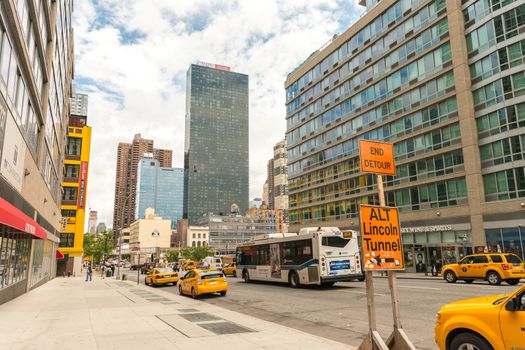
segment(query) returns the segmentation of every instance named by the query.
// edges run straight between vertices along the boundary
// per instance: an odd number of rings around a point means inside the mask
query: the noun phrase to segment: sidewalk
[[[57,278],[34,290],[0,306],[0,349],[176,349],[223,349],[228,350],[243,349],[305,349],[356,349],[353,347],[218,307],[210,304],[166,291],[170,286],[159,288],[148,287],[131,282],[97,278],[88,283],[79,277],[69,278]]]

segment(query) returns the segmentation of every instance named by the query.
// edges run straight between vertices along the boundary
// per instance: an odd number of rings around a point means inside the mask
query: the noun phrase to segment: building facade
[[[253,237],[257,235],[276,232],[276,224],[275,217],[267,215],[253,215],[255,216],[235,214],[221,215],[209,214],[199,220],[198,225],[208,227],[209,232],[208,237],[208,245],[215,250],[217,255],[234,254],[236,249],[237,244],[248,241]]]
[[[268,190],[267,188],[268,194],[268,200],[267,204],[268,208],[273,209],[275,204],[274,189],[275,185],[274,180],[274,159],[272,158],[268,161],[267,166],[267,178]]]
[[[76,114],[72,112],[69,121],[65,153],[61,208],[62,224],[60,232],[60,238],[59,251],[65,256],[57,263],[57,275],[63,275],[68,274],[77,275],[81,273],[84,235],[84,227],[86,215],[86,201],[88,185],[88,175],[90,155],[92,129],[87,124],[87,114]],[[89,211],[88,231],[94,234],[97,216],[97,212]],[[88,104],[86,95],[74,93],[72,99],[72,105],[78,106],[76,99],[81,98],[83,102],[81,106]],[[75,108],[76,112],[87,112],[87,106],[83,108]]]
[[[172,163],[172,150],[166,150],[154,149],[154,140],[141,138],[141,134],[136,134],[131,143],[119,143],[117,151],[117,161],[115,185],[113,220],[114,244],[116,243],[120,229],[128,227],[131,223],[135,221],[136,196],[137,188],[137,174],[139,161],[145,154],[159,160],[160,167],[171,167]]]
[[[60,209],[62,172],[73,75],[73,33],[71,23],[72,1],[43,1],[37,0],[19,1],[8,0],[0,2],[0,209],[0,304],[44,283],[56,275],[56,251],[58,247],[60,226]]]
[[[525,3],[521,0],[490,5],[484,1],[432,0],[370,1],[366,13],[351,27],[305,61],[288,76],[285,83],[286,91],[289,193],[291,231],[300,227],[324,224],[357,229],[359,204],[378,204],[375,176],[359,172],[358,141],[364,139],[394,142],[397,176],[386,178],[386,203],[400,208],[406,266],[414,269],[414,257],[420,254],[427,268],[435,261],[452,262],[474,250],[500,250],[517,253],[523,257],[523,229],[525,217],[524,118],[525,67],[522,50],[525,37]]]
[[[97,211],[91,211],[89,212],[88,227],[88,232],[91,234],[95,234],[97,229],[98,213]]]
[[[175,168],[161,167],[159,160],[151,158],[144,158],[139,161],[137,180],[136,209],[135,217],[139,219],[143,219],[146,208],[154,208],[156,213],[166,219],[170,219],[172,223],[172,228],[176,228],[176,222],[183,218],[184,204],[184,180],[185,172],[183,168]]]
[[[147,208],[145,212],[145,218],[137,220],[130,225],[129,232],[129,247],[131,252],[136,252],[132,258],[135,263],[138,263],[140,254],[140,262],[152,262],[160,257],[164,252],[170,248],[171,236],[171,220],[162,218],[162,217],[156,214],[154,208]]]
[[[189,226],[187,230],[187,236],[186,241],[188,247],[195,247],[208,246],[209,242],[209,227],[193,226]]]
[[[249,123],[248,106],[248,75],[231,72],[228,66],[192,64],[187,73],[187,83],[185,133],[185,168],[187,172],[187,185],[185,186],[187,202],[187,215],[190,225],[195,224],[198,219],[210,212],[217,213],[228,213],[231,205],[235,202],[243,213],[248,207],[248,178],[249,156],[248,127]]]
[[[286,218],[285,211],[277,209],[271,210],[265,205],[263,205],[259,208],[251,208],[246,211],[246,215],[251,217],[256,218],[263,222],[274,222],[275,226],[275,232],[284,233],[288,232],[288,224],[285,220]]]

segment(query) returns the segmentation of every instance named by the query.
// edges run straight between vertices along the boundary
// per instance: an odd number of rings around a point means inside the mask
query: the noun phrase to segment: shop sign
[[[360,140],[359,147],[361,172],[396,176],[396,170],[394,160],[394,148],[393,143],[388,143],[365,140]]]
[[[360,219],[362,243],[365,263],[364,266],[365,270],[404,269],[403,252],[403,248],[401,238],[401,232],[399,222],[399,217],[397,208],[365,205],[360,205]]]
[[[24,163],[26,146],[23,138],[13,118],[7,117],[6,121],[4,138],[0,168],[0,172],[11,185],[21,192],[24,173]]]
[[[452,225],[433,225],[435,226],[430,226],[410,227],[403,227],[401,230],[402,233],[409,233],[426,232],[447,231],[451,231],[452,229]]]
[[[85,208],[86,196],[87,179],[88,173],[88,162],[83,161],[81,164],[80,170],[79,187],[78,202],[77,204],[78,208]]]

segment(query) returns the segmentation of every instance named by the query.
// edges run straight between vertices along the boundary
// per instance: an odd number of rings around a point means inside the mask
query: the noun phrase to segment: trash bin
[[[112,275],[111,276],[112,273],[110,269],[107,269],[106,272],[106,277],[111,277]]]

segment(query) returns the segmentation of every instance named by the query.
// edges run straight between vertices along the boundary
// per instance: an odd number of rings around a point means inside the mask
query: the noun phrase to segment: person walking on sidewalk
[[[115,270],[115,266],[113,263],[111,266],[111,275],[113,278]]]
[[[102,265],[100,271],[101,269],[101,278],[104,279],[105,277],[105,272],[106,268],[105,265]]]
[[[93,273],[91,265],[89,265],[87,269],[86,276],[86,280],[84,281],[92,281],[92,273]]]

